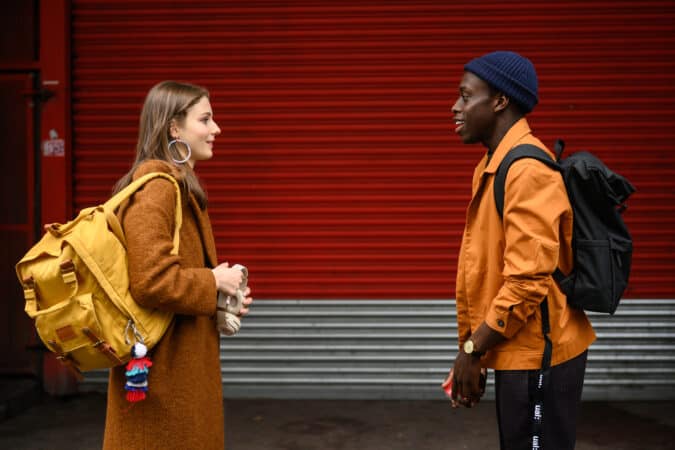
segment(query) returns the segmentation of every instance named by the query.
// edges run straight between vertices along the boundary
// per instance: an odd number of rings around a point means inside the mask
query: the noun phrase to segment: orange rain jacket
[[[529,158],[521,159],[512,164],[506,179],[504,205],[504,221],[498,216],[494,199],[493,183],[496,170],[508,151],[519,144],[533,144],[553,154],[532,134],[527,121],[523,118],[513,125],[501,141],[486,167],[487,155],[483,157],[473,173],[472,198],[467,210],[466,223],[459,256],[457,280],[457,311],[460,348],[483,321],[507,338],[487,353],[482,361],[482,366],[502,370],[527,370],[540,368],[544,347],[540,303],[548,296],[551,331],[550,336],[553,344],[552,365],[560,364],[582,353],[595,339],[595,334],[584,312],[570,307],[551,275],[557,266],[566,274],[572,267],[571,237],[573,215],[561,175],[538,161]]]

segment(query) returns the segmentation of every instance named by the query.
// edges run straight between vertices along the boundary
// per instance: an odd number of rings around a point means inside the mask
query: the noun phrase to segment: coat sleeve
[[[488,309],[486,319],[488,326],[509,338],[516,334],[537,309],[549,291],[552,281],[551,276],[558,264],[560,246],[559,225],[561,216],[570,209],[568,197],[560,174],[537,161],[529,159],[523,159],[513,164],[509,170],[506,182],[503,226],[505,238],[504,263],[503,273],[504,283]]]
[[[215,279],[211,270],[204,267],[183,267],[181,255],[171,255],[175,223],[176,195],[175,187],[170,181],[163,179],[152,179],[133,195],[123,214],[122,222],[127,242],[127,250],[130,286],[130,292],[137,303],[144,306],[186,315],[215,315],[217,293]]]

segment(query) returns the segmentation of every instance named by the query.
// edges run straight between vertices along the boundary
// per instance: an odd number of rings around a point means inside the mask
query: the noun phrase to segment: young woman
[[[242,272],[225,263],[218,265],[213,234],[206,208],[208,199],[194,171],[195,163],[212,158],[214,142],[220,131],[214,119],[207,89],[189,84],[166,81],[154,86],[147,95],[141,114],[135,161],[131,169],[116,185],[116,192],[144,174],[160,171],[173,175],[181,187],[182,223],[178,256],[172,254],[177,192],[172,182],[163,178],[156,178],[148,182],[117,211],[126,235],[131,293],[138,304],[175,313],[174,321],[158,344],[149,352],[152,360],[148,378],[148,391],[145,400],[131,403],[126,400],[125,366],[116,367],[110,371],[104,449],[177,448],[224,449],[224,422],[220,362],[219,338],[215,318],[218,290],[234,295],[242,279]],[[242,315],[247,313],[252,300],[247,287]]]

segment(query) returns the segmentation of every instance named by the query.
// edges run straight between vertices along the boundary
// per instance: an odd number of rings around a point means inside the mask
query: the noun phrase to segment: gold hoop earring
[[[185,141],[178,138],[179,139],[174,139],[169,142],[168,145],[169,151],[171,151],[171,145],[173,144],[180,143],[186,146],[188,151],[188,152],[187,156],[183,159],[181,160],[177,160],[172,157],[173,162],[177,164],[181,164],[185,163],[190,160],[191,154],[191,148],[189,144]],[[177,152],[180,156],[180,153],[176,147]]]

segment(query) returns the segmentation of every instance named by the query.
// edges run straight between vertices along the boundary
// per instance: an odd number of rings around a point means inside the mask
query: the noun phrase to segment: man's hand
[[[446,382],[451,378],[453,382],[451,400],[453,407],[460,405],[470,407],[477,403],[485,392],[485,387],[487,375],[486,369],[481,369],[480,358],[475,355],[469,355],[460,349],[455,361],[454,366]],[[491,349],[496,345],[505,340],[504,336],[493,330],[484,322],[483,322],[470,337],[474,344],[476,350],[482,354]]]
[[[460,403],[457,399],[457,395],[452,394],[457,392],[454,388],[454,369],[451,369],[448,375],[444,381],[441,386],[445,392],[450,401],[453,408],[456,408],[460,406]],[[487,377],[487,369],[481,367],[480,371],[479,386],[481,391],[480,395],[481,399],[484,394],[486,389]],[[467,406],[470,407],[474,405],[472,404]]]
[[[479,402],[485,391],[485,387],[481,385],[481,373],[480,358],[475,356],[469,355],[460,350],[456,358],[454,366],[451,372],[454,378],[451,399],[454,408],[460,405],[467,407],[471,407]]]
[[[446,396],[450,399],[452,408],[456,408],[460,405],[453,399],[454,385],[454,372],[452,368],[444,381],[441,386],[445,392]]]

